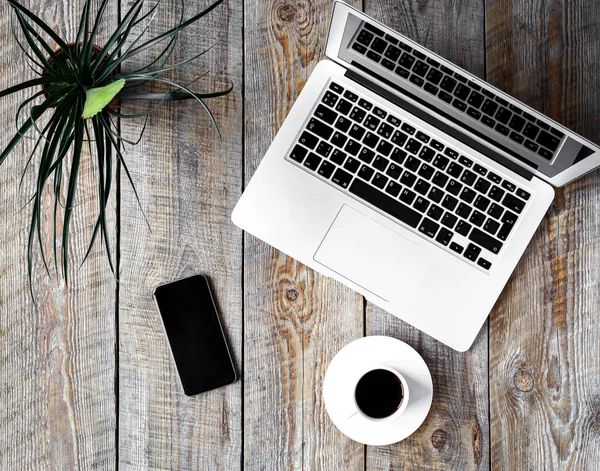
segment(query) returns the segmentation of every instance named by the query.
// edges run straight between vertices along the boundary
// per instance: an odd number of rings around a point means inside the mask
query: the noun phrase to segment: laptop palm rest
[[[414,258],[415,252],[419,250],[419,245],[413,242],[348,206],[343,205],[313,257],[316,261],[345,278],[360,286],[384,300],[389,301],[399,290],[402,277],[398,268],[409,262]]]

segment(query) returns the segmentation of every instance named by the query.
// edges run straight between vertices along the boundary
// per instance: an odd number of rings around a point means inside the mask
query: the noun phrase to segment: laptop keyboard
[[[490,269],[531,196],[529,192],[495,173],[490,169],[440,142],[421,130],[374,105],[367,99],[331,81],[307,122],[288,158],[305,169],[318,175],[339,189],[348,192],[418,232],[424,237],[458,255],[466,262],[475,264],[485,270]]]
[[[393,72],[402,79],[407,80],[439,99],[441,103],[450,106],[489,127],[491,131],[510,138],[514,142],[546,159],[551,160],[564,135],[561,131],[536,118],[526,111],[508,102],[493,92],[469,80],[464,76],[441,64],[433,58],[401,41],[369,23],[364,23],[351,47],[355,51]]]

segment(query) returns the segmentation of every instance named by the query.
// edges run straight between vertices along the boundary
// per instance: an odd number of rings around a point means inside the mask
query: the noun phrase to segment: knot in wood
[[[293,288],[286,291],[286,299],[291,302],[296,301],[299,295],[299,294],[298,290],[294,288]]]
[[[531,374],[524,370],[520,370],[514,375],[513,380],[514,384],[517,389],[522,392],[528,392],[532,390],[534,385],[534,380]]]
[[[277,16],[281,21],[286,22],[290,22],[294,19],[296,14],[296,10],[294,6],[289,4],[285,3],[278,6],[277,11]]]
[[[433,433],[431,437],[431,441],[434,448],[440,451],[443,446],[445,445],[447,438],[447,433],[445,430],[441,429],[436,429]]]

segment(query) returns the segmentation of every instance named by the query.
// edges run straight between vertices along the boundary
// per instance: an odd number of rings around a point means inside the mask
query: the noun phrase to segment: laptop
[[[553,190],[600,166],[600,147],[404,36],[342,2],[335,2],[326,46],[325,59],[318,63],[231,215],[233,223],[318,272],[338,280],[365,296],[368,300],[456,350],[469,349],[553,199]]]

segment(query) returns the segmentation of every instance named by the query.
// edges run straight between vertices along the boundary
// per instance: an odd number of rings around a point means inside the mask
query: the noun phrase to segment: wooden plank
[[[324,374],[331,358],[342,346],[363,335],[363,298],[331,279],[325,278],[253,237],[246,234],[244,257],[245,313],[244,371],[244,463],[247,470],[337,469],[352,470],[364,469],[363,447],[342,435],[331,422],[324,408],[321,391]],[[246,83],[245,122],[245,181],[249,180],[316,64],[322,58],[331,9],[331,2],[263,2],[245,1],[245,69]]]
[[[34,192],[37,171],[30,171],[19,191],[19,179],[26,160],[33,148],[32,141],[28,139],[11,154],[0,169],[0,328],[0,469],[109,469],[115,466],[114,344],[115,340],[114,308],[115,284],[99,244],[82,269],[78,268],[90,237],[98,207],[96,199],[96,174],[92,170],[88,153],[84,154],[79,175],[79,188],[72,223],[70,284],[66,288],[53,271],[50,278],[45,273],[38,253],[35,258],[34,292],[39,305],[36,310],[29,293],[26,254],[31,205],[20,211]],[[0,7],[0,29],[4,38],[0,63],[0,89],[35,76],[25,63],[24,55],[10,35],[11,10],[5,2]],[[62,2],[24,2],[64,37],[74,38],[84,0]],[[14,133],[14,115],[20,102],[34,93],[30,91],[0,99],[0,118],[5,127],[0,136],[0,147],[4,148]],[[42,221],[46,251],[52,247],[51,216]],[[111,243],[114,247],[115,204],[113,199],[107,211]],[[105,27],[116,21],[117,5],[110,5],[103,23]],[[43,202],[45,211],[52,210],[50,193]],[[106,28],[99,37],[106,38]]]
[[[600,388],[600,324],[597,318],[600,295],[600,222],[599,218],[600,180],[597,171],[557,191],[555,200],[497,305],[490,322],[491,460],[502,470],[548,469],[596,470],[600,459],[599,411],[598,392]],[[568,1],[547,3],[519,1],[510,4],[488,1],[486,6],[487,70],[490,82],[600,144],[598,121],[600,79],[595,71],[600,69],[600,13],[597,3]]]
[[[467,353],[458,353],[380,309],[369,302],[367,309],[367,335],[388,335],[404,341],[418,350],[430,368],[434,384],[434,396],[432,408],[424,424],[407,440],[388,447],[367,447],[367,470],[399,469],[458,470],[485,470],[490,468],[488,451],[489,447],[487,363],[487,322],[472,347]],[[366,13],[478,76],[484,77],[484,36],[483,3],[478,0],[463,2],[368,1],[365,5]]]
[[[230,221],[230,213],[241,192],[242,164],[241,156],[242,60],[240,51],[242,18],[241,5],[232,3],[219,7],[201,22],[182,32],[172,62],[181,61],[215,43],[216,47],[199,61],[192,62],[168,77],[185,85],[206,71],[210,72],[206,80],[194,83],[192,88],[199,90],[228,86],[228,78],[235,84],[235,91],[227,97],[207,101],[214,114],[223,136],[220,142],[208,116],[197,102],[190,101],[167,104],[151,115],[140,145],[128,149],[125,156],[151,228],[147,226],[130,186],[122,172],[121,243],[122,288],[120,294],[119,333],[119,465],[121,469],[178,470],[239,469],[241,453],[241,382],[194,397],[186,397],[179,385],[158,314],[152,300],[152,292],[157,285],[197,273],[208,274],[237,367],[241,365],[242,317],[241,270],[242,234]],[[162,4],[148,34],[153,36],[172,27],[180,17],[180,2],[170,1]],[[140,134],[144,120],[122,120],[123,133],[131,138]],[[131,70],[155,57],[158,50],[154,49],[132,60],[123,69]],[[191,16],[210,4],[205,1],[186,5],[185,18]],[[150,109],[148,104],[130,105],[129,110]]]

